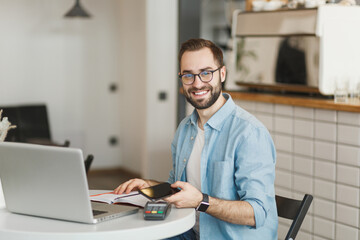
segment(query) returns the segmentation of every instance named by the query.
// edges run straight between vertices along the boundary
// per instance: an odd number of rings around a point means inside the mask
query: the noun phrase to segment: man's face
[[[195,81],[191,85],[187,85],[183,84],[184,94],[188,102],[197,109],[205,109],[211,107],[216,101],[220,95],[222,89],[221,84],[225,79],[225,67],[223,67],[217,71],[213,73],[213,77],[211,81],[207,83],[201,81],[198,76],[195,77]],[[180,66],[180,74],[187,74],[185,73],[197,74],[203,71],[208,70],[215,70],[219,67],[216,63],[213,56],[212,51],[208,48],[203,48],[196,51],[186,51],[182,56]]]

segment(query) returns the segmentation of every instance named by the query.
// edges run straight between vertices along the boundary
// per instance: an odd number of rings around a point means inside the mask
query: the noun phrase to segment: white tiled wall
[[[298,240],[360,240],[360,113],[354,113],[292,106],[286,105],[236,100],[237,104],[256,116],[268,129],[274,140],[277,151],[276,180],[275,179],[276,194],[301,199],[306,192],[314,195],[314,200],[307,216],[297,237]],[[284,238],[290,223],[282,220],[279,224],[279,240]]]

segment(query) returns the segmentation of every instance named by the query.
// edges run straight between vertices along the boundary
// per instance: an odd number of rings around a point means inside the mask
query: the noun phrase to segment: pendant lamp
[[[80,3],[80,0],[76,0],[75,3],[75,5],[66,13],[64,17],[74,17],[89,18],[92,16],[86,12],[82,7]]]

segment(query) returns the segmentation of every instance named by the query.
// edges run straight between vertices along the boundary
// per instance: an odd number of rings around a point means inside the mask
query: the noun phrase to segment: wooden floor
[[[132,178],[137,178],[140,176],[122,169],[106,170],[91,170],[91,168],[88,174],[88,181],[89,189],[106,190],[112,190],[122,183]]]

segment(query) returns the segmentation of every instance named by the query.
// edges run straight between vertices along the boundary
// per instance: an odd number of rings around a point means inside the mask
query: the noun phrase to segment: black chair
[[[48,118],[47,108],[45,104],[38,104],[36,105],[28,105],[12,106],[0,107],[3,111],[2,116],[8,118],[12,125],[16,125],[16,128],[9,131],[5,140],[5,141],[16,142],[30,143],[35,144],[55,146],[64,147],[70,147],[70,141],[66,139],[64,143],[57,143],[51,140],[50,126]],[[93,155],[88,155],[84,162],[87,174],[93,161],[94,157]]]
[[[294,240],[300,228],[305,217],[312,202],[314,196],[307,194],[306,193],[302,201],[288,198],[276,195],[276,197],[275,195],[276,201],[278,216],[284,218],[288,219],[293,220],[285,239],[286,240]]]
[[[94,156],[90,154],[91,155],[88,155],[84,162],[85,164],[85,168],[87,174],[89,170],[94,158]]]
[[[39,104],[35,105],[26,105],[12,106],[0,107],[0,109],[3,109],[3,116],[8,118],[12,125],[16,125],[16,128],[9,131],[5,141],[16,142],[33,143],[37,144],[59,146],[69,146],[69,141],[65,141],[64,143],[56,143],[52,141],[51,136],[50,130],[50,126],[48,118],[47,108],[45,104]]]

